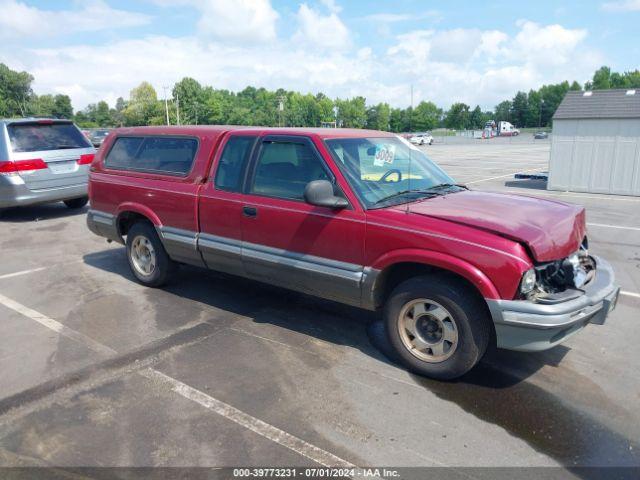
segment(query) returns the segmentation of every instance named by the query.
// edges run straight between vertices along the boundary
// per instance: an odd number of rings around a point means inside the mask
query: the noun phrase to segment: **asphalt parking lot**
[[[550,142],[516,141],[475,141],[435,144],[423,149],[458,181],[478,190],[506,191],[586,205],[591,250],[612,262],[624,293],[605,326],[592,326],[554,350],[533,354],[498,351],[460,381],[445,383],[417,377],[392,364],[378,348],[380,331],[376,315],[253,282],[185,267],[168,287],[160,290],[147,289],[133,282],[122,246],[109,244],[87,231],[84,214],[72,213],[61,204],[9,210],[0,218],[2,258],[0,277],[0,465],[111,466],[297,466],[315,465],[436,466],[640,466],[640,319],[640,198],[549,192],[538,181],[514,181],[514,172],[547,170]]]

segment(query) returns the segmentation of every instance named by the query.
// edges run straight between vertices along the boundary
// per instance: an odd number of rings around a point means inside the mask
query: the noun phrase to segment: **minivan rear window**
[[[198,147],[198,142],[195,138],[157,137],[118,137],[106,157],[104,164],[107,168],[170,174],[185,176],[190,172]]]
[[[71,123],[15,123],[7,126],[11,147],[13,152],[25,152],[46,151],[63,149],[90,148],[92,146],[83,134]]]

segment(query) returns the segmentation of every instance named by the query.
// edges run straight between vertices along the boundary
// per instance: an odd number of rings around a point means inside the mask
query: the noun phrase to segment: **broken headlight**
[[[544,265],[536,267],[538,274],[538,282],[537,286],[541,293],[555,293],[563,291],[567,289],[581,289],[589,282],[595,273],[595,264],[592,258],[588,256],[586,249],[581,249],[580,251],[573,254],[564,259],[548,263]]]

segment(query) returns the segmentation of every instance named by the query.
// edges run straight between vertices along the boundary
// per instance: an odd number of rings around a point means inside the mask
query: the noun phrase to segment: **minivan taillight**
[[[0,161],[0,174],[6,175],[17,174],[21,172],[33,171],[38,170],[47,169],[47,164],[41,159],[31,159],[27,160],[7,161]]]
[[[95,155],[96,154],[82,154],[77,162],[80,165],[87,165],[92,163],[94,159]]]

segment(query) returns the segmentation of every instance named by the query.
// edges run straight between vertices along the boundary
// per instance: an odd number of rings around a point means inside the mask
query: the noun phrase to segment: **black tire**
[[[447,380],[454,379],[463,375],[473,368],[482,358],[486,351],[490,342],[492,325],[484,301],[465,284],[452,276],[444,275],[415,277],[403,282],[395,288],[384,305],[384,321],[387,338],[397,358],[407,369],[418,374],[436,379]],[[400,316],[406,318],[404,313],[410,304],[421,299],[426,299],[443,308],[449,315],[446,322],[457,330],[457,342],[452,352],[453,343],[445,343],[449,348],[449,358],[444,353],[441,360],[427,361],[416,356],[405,343],[412,340],[408,330],[400,329]],[[436,355],[433,350],[426,349],[426,356]],[[421,315],[418,320],[426,318],[429,322],[430,315]]]
[[[65,200],[64,203],[68,208],[73,209],[78,209],[82,208],[87,204],[89,200],[87,196],[83,197],[73,199]]]
[[[165,285],[170,277],[177,270],[177,264],[171,260],[163,246],[153,225],[147,222],[141,221],[132,225],[127,234],[126,245],[127,258],[131,270],[139,283],[148,287],[156,288]],[[146,240],[152,247],[155,261],[154,266],[148,273],[144,273],[135,263],[132,247],[137,238]]]

